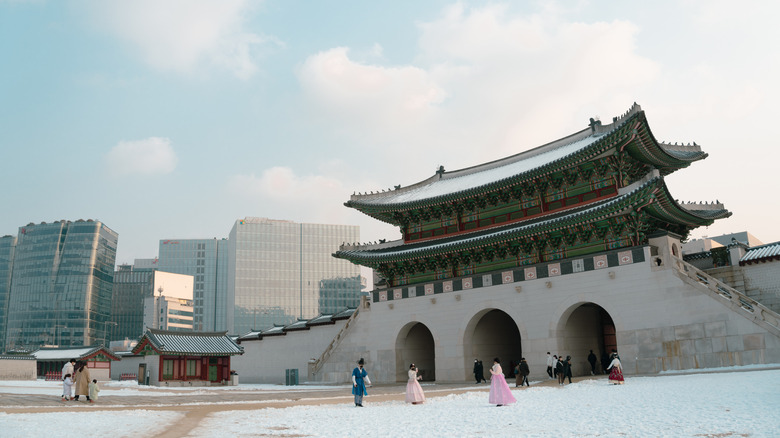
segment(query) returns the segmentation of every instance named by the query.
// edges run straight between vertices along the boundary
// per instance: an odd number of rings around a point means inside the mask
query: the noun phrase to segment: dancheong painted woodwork
[[[399,226],[403,236],[402,240],[371,245],[345,244],[333,256],[375,269],[392,286],[412,284],[495,271],[646,244],[648,235],[660,231],[669,231],[685,237],[693,229],[731,215],[720,203],[700,204],[680,204],[670,196],[663,177],[707,156],[699,146],[658,143],[650,130],[643,110],[635,103],[630,110],[607,126],[592,118],[588,128],[540,147],[496,161],[452,172],[440,168],[432,177],[411,186],[373,193],[353,195],[345,204],[379,220]]]

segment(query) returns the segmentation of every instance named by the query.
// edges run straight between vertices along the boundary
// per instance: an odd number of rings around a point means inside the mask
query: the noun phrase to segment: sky
[[[734,216],[693,232],[691,238],[747,231],[766,243],[779,241],[776,171],[780,148],[772,131],[777,119],[780,26],[776,26],[780,3],[745,0],[622,2],[565,0],[528,2],[448,1],[307,2],[296,0],[180,0],[96,1],[0,0],[0,213],[0,234],[16,235],[21,225],[59,220],[98,219],[119,234],[117,264],[156,256],[160,239],[225,238],[236,220],[253,216],[304,222],[360,225],[362,242],[400,238],[399,230],[342,205],[353,194],[410,185],[430,177],[440,165],[451,171],[516,154],[586,128],[590,116],[609,122],[636,102],[644,109],[657,140],[700,144],[709,157],[666,178],[671,194],[681,201],[721,201]]]
[[[568,436],[609,438],[614,437],[776,437],[780,432],[780,417],[770,414],[780,409],[780,370],[747,370],[738,372],[626,377],[626,384],[619,386],[608,384],[606,377],[592,380],[575,380],[566,386],[537,386],[535,381],[529,388],[512,390],[516,403],[498,408],[488,403],[488,394],[484,387],[472,386],[468,392],[456,395],[437,394],[436,384],[423,384],[427,402],[418,406],[398,401],[372,401],[371,388],[358,415],[352,403],[336,404],[318,404],[314,399],[295,407],[213,412],[206,417],[186,436],[191,438],[221,436],[244,437],[270,436],[289,437],[400,436],[409,437],[554,437]],[[176,407],[188,404],[183,397],[166,397],[168,388],[143,390],[146,399],[155,398],[164,410],[141,408],[134,409],[131,403],[121,403],[117,410],[101,410],[101,399],[91,405],[74,402],[59,412],[25,413],[0,413],[4,436],[15,438],[61,435],[63,430],[75,436],[145,437],[163,433],[168,425],[188,420]],[[40,394],[46,391],[54,398],[61,394],[61,383],[38,381],[34,382],[0,382],[0,394]],[[103,383],[99,397],[139,395],[139,391],[132,388],[112,389],[125,382]],[[291,387],[240,385],[234,389],[274,391]],[[348,397],[350,389],[346,385],[342,390]],[[220,391],[222,388],[209,388],[201,391]]]

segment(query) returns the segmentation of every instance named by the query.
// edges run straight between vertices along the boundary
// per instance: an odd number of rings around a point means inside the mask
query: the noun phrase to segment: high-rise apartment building
[[[112,287],[118,235],[100,221],[80,220],[73,222],[63,220],[52,223],[29,224],[19,229],[14,255],[7,315],[5,350],[37,348],[42,345],[79,346],[105,343],[111,309]]]
[[[231,334],[242,334],[254,329],[266,328],[274,324],[284,324],[292,322],[299,318],[312,318],[320,314],[320,293],[322,281],[360,277],[360,269],[357,265],[331,257],[343,242],[359,242],[359,226],[312,224],[252,217],[235,222],[227,241],[229,245],[227,277],[228,302],[233,304],[233,312],[228,313],[228,326]],[[355,296],[359,296],[360,289],[356,287]],[[341,306],[334,301],[333,306]]]
[[[226,239],[171,239],[161,240],[159,246],[159,255],[156,267],[160,271],[193,276],[194,280],[193,300],[194,306],[193,323],[196,331],[214,331],[229,330],[226,317],[228,313],[227,290],[227,260],[228,246]]]
[[[0,350],[2,350],[2,343],[5,338],[6,331],[9,299],[10,298],[11,278],[13,267],[14,255],[17,239],[15,236],[6,235],[0,238]]]

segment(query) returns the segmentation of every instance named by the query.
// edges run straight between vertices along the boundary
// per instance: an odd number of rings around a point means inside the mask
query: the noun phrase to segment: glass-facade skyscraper
[[[331,256],[343,242],[359,242],[359,226],[345,225],[312,224],[262,218],[249,217],[235,222],[227,240],[229,245],[227,282],[228,302],[233,303],[233,312],[228,314],[230,334],[242,334],[254,329],[262,329],[277,324],[293,323],[297,318],[310,319],[320,314],[320,292],[323,284],[336,279],[360,278],[360,266]],[[354,291],[355,297],[359,297],[360,291],[358,286]],[[333,301],[332,305],[337,307],[342,305]]]
[[[15,236],[6,235],[0,238],[0,348],[7,331],[7,320],[11,283],[11,277],[13,270],[14,255],[17,239]]]
[[[108,328],[109,337],[111,341],[121,341],[127,339],[131,340],[140,338],[144,332],[144,299],[154,296],[153,283],[155,270],[147,269],[138,269],[133,265],[119,265],[114,274],[111,322]]]
[[[349,308],[357,308],[359,305],[361,292],[364,288],[362,276],[358,275],[353,277],[324,279],[320,281],[319,290],[319,312],[322,314],[335,314],[343,311]]]
[[[159,244],[159,259],[156,265],[159,271],[194,276],[194,288],[193,292],[194,310],[193,323],[195,331],[216,331],[229,330],[227,323],[228,304],[227,299],[227,265],[228,243],[226,239],[173,239],[161,240]]]
[[[111,310],[112,289],[118,234],[99,221],[79,220],[74,222],[60,221],[52,223],[29,224],[20,228],[15,249],[8,306],[5,345],[6,350],[21,349],[33,349],[42,345],[85,346],[105,343]]]

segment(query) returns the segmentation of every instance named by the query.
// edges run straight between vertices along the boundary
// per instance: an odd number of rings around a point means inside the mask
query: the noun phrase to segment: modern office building
[[[9,298],[10,298],[11,278],[13,270],[14,253],[17,240],[15,236],[6,235],[0,238],[0,349],[2,349],[2,342],[5,338],[7,321]]]
[[[351,277],[332,278],[320,280],[319,289],[319,312],[322,314],[336,314],[349,308],[353,309],[359,307],[361,292],[365,286],[363,277],[358,275]]]
[[[114,273],[111,321],[108,325],[108,332],[110,341],[122,341],[126,339],[138,339],[144,334],[144,299],[154,296],[154,270],[137,269],[135,264],[131,265],[120,265]]]
[[[190,331],[194,330],[193,281],[193,276],[157,271],[153,271],[153,287],[156,295],[144,298],[143,326],[143,333],[150,329]]]
[[[160,271],[193,276],[194,280],[193,300],[194,306],[193,322],[196,330],[201,331],[219,331],[228,330],[227,320],[226,316],[228,312],[227,291],[227,278],[224,274],[227,270],[227,239],[171,239],[161,240],[159,246],[159,257],[156,263],[151,263]]]
[[[29,224],[20,228],[14,253],[7,316],[5,343],[6,350],[23,349],[33,349],[43,345],[84,346],[105,343],[107,328],[111,311],[112,289],[118,234],[99,221],[89,220],[78,220],[74,222],[62,220],[52,223]]]
[[[276,324],[287,324],[299,318],[313,318],[320,313],[320,292],[323,281],[360,277],[360,266],[330,256],[342,243],[359,241],[359,226],[345,225],[312,224],[252,217],[236,221],[227,240],[229,247],[227,277],[228,302],[233,304],[233,312],[228,313],[228,329],[231,334],[242,334],[254,329],[266,328]]]

